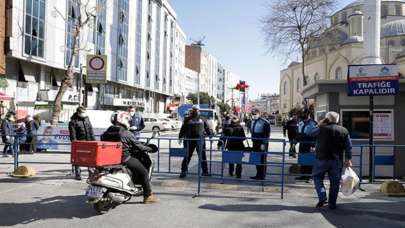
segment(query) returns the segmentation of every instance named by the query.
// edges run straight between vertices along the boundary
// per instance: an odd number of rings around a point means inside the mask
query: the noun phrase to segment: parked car
[[[144,122],[145,126],[144,131],[162,131],[171,130],[172,128],[171,124],[169,122],[161,120],[162,119],[154,118],[144,118]]]
[[[172,130],[176,130],[181,128],[182,122],[180,121],[168,118],[160,118],[159,120],[166,122],[167,122],[171,125],[172,129]]]

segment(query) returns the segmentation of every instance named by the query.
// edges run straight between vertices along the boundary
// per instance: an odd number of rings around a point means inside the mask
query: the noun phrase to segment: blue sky
[[[204,36],[207,50],[212,54],[228,69],[238,74],[251,85],[250,98],[256,98],[259,93],[279,93],[279,71],[285,67],[284,59],[275,57],[275,55],[267,53],[261,29],[260,19],[266,15],[265,3],[272,0],[169,0],[177,14],[177,19],[179,23],[188,36],[188,42],[190,43],[192,39],[197,40]],[[339,0],[339,8],[348,4],[354,0]]]

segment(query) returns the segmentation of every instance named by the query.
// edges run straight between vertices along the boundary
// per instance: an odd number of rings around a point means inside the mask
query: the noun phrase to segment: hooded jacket
[[[95,139],[93,128],[88,117],[80,117],[77,112],[71,117],[71,121],[69,123],[69,128],[70,140],[72,141],[79,140],[90,141],[94,141]]]

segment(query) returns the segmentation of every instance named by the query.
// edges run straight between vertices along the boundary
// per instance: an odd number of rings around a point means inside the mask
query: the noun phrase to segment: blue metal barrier
[[[285,147],[286,143],[284,139],[273,139],[253,138],[253,140],[261,140],[265,142],[265,144],[272,143],[282,143],[282,151],[270,151],[266,152],[250,151],[230,151],[225,149],[224,147],[220,150],[221,154],[221,160],[217,161],[210,160],[210,163],[221,163],[221,173],[220,175],[212,173],[210,177],[203,177],[199,172],[198,180],[199,182],[197,195],[200,195],[201,191],[201,183],[203,178],[214,179],[219,179],[223,182],[229,180],[236,180],[234,179],[224,177],[224,170],[225,164],[234,164],[247,165],[266,166],[267,170],[271,170],[272,167],[281,167],[281,172],[277,173],[267,171],[267,176],[280,176],[280,181],[275,181],[266,179],[262,180],[238,179],[238,181],[243,182],[257,182],[261,184],[263,191],[265,183],[270,183],[282,186],[281,187],[281,198],[283,199],[284,195],[285,159]],[[281,159],[281,161],[272,161],[273,156],[279,156]],[[226,137],[226,139],[238,139],[237,137]],[[248,156],[250,158],[246,161],[243,159]],[[262,159],[263,156],[267,158],[263,162]],[[246,138],[246,140],[252,140],[252,138]],[[199,158],[201,162],[201,154]],[[210,150],[211,155],[213,150]],[[238,138],[243,139],[245,138]]]

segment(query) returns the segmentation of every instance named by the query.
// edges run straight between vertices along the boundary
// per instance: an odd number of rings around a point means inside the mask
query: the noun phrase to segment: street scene
[[[403,135],[405,106],[405,0],[238,0],[204,1],[174,0],[0,0],[0,138],[0,227],[302,227],[405,227],[405,139]]]

